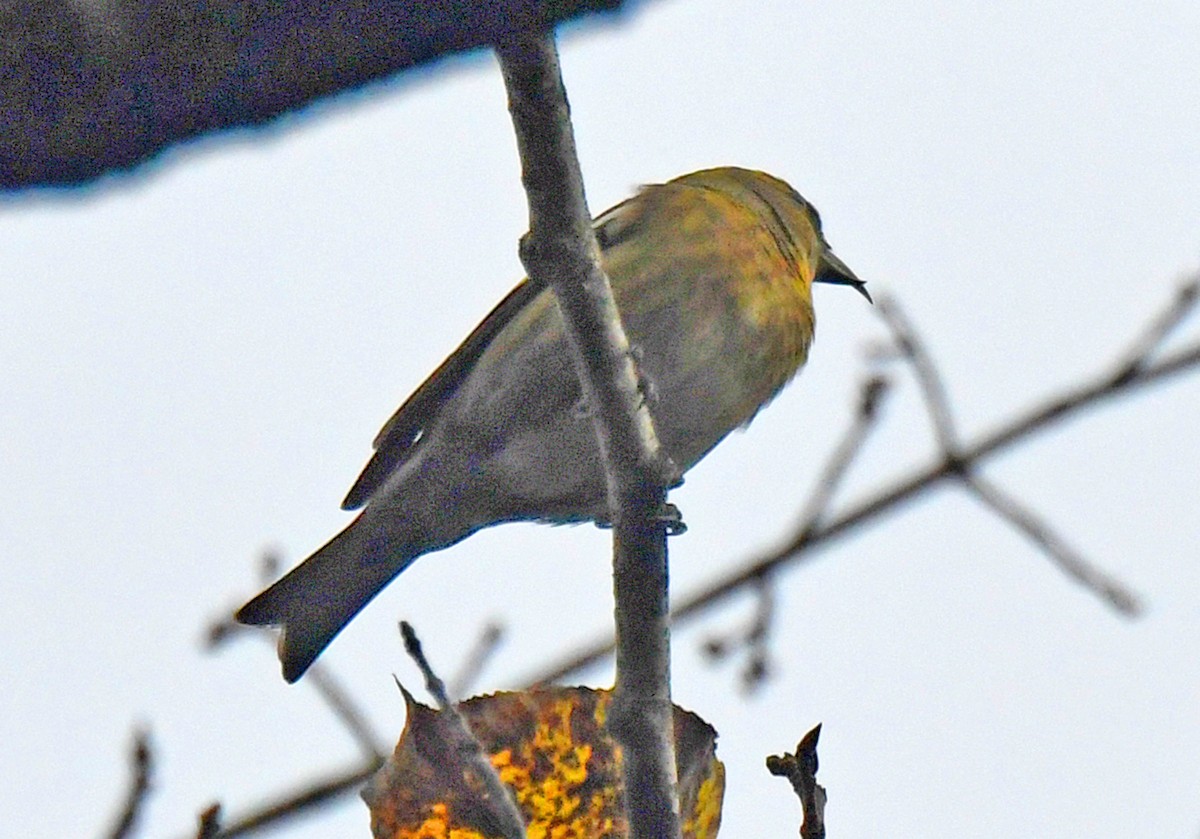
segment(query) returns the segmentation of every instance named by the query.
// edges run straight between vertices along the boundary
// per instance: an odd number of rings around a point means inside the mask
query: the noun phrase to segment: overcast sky
[[[263,131],[193,144],[147,172],[77,198],[33,198],[0,206],[0,547],[6,572],[0,592],[0,737],[5,754],[0,806],[12,836],[98,836],[124,792],[131,728],[150,726],[159,762],[145,836],[186,835],[198,810],[216,798],[235,814],[292,781],[349,763],[356,750],[307,685],[285,686],[270,645],[247,640],[211,657],[198,646],[206,622],[258,591],[256,556],[271,546],[296,563],[349,520],[337,507],[384,420],[521,275],[515,247],[526,212],[500,75],[482,52],[333,103]],[[873,290],[899,299],[936,354],[967,437],[1110,363],[1200,263],[1200,8],[1194,2],[838,4],[658,0],[616,25],[575,25],[562,36],[563,61],[591,208],[598,212],[645,184],[711,165],[746,164],[784,177],[820,208],[830,242]],[[794,837],[799,809],[787,786],[761,767],[818,721],[831,837],[966,837],[1195,837],[1200,831],[1200,436],[1200,376],[1190,376],[1064,425],[988,465],[987,475],[1042,513],[1079,550],[1141,593],[1149,610],[1130,623],[1070,582],[1023,540],[963,494],[946,489],[826,550],[818,561],[781,577],[772,640],[776,677],[752,698],[737,693],[737,665],[707,666],[697,651],[704,637],[744,625],[754,605],[746,596],[675,635],[675,699],[716,725],[728,773],[726,835]],[[484,672],[481,690],[500,689],[609,626],[608,534],[592,529],[508,525],[421,560],[360,616],[323,657],[393,740],[404,718],[392,675],[419,685],[393,631],[398,616],[416,624],[435,663],[451,674],[487,619],[505,620],[509,639]],[[817,288],[818,338],[806,371],[745,433],[732,436],[673,495],[691,529],[671,543],[674,592],[682,594],[786,534],[824,458],[846,426],[881,323],[860,297],[840,287]],[[932,457],[931,437],[914,387],[901,375],[884,420],[837,502],[846,504]],[[367,835],[367,809],[351,799],[283,836]],[[1177,340],[1197,340],[1196,318]]]

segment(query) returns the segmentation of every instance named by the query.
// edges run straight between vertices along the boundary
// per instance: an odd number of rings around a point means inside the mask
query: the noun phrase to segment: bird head
[[[678,179],[682,182],[722,190],[748,206],[765,205],[772,222],[772,230],[785,248],[800,252],[809,260],[816,250],[817,260],[812,282],[851,286],[873,303],[865,283],[834,253],[823,235],[820,216],[816,208],[786,182],[764,172],[736,167],[720,167],[691,173]]]

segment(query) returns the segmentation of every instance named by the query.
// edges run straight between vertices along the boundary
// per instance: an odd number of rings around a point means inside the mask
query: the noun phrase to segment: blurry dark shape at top
[[[451,0],[417,3],[358,0],[213,0],[203,3],[116,0],[80,4],[69,0],[18,0],[0,14],[0,174],[0,190],[11,192],[38,186],[83,186],[106,174],[138,166],[178,142],[225,129],[257,126],[321,99],[461,51],[484,47],[523,31],[538,31],[586,13],[636,5],[632,0]]]

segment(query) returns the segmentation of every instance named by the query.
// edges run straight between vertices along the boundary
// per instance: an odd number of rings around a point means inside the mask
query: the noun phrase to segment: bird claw
[[[676,536],[681,535],[687,532],[688,527],[684,521],[680,509],[674,504],[669,502],[665,502],[660,509],[657,515],[657,520],[665,525],[668,536]]]
[[[672,536],[683,535],[689,528],[683,520],[682,514],[678,507],[671,502],[665,502],[656,514],[655,520],[665,526],[667,535]],[[593,522],[598,529],[612,529],[613,523],[611,519],[597,517]]]

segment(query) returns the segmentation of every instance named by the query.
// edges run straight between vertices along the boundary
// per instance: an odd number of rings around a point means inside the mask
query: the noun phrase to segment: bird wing
[[[395,470],[410,457],[422,433],[429,428],[442,409],[476,368],[480,359],[499,333],[535,300],[542,290],[525,279],[495,307],[466,339],[395,413],[383,427],[374,440],[375,453],[342,502],[342,509],[353,510],[362,507]],[[641,216],[638,201],[631,199],[614,206],[594,220],[594,228],[601,248],[605,252],[635,235]],[[562,364],[540,365],[518,352],[519,358],[508,358],[508,363],[535,370],[546,369],[551,376],[562,376]],[[504,403],[520,402],[528,415],[530,407],[548,410],[554,407],[544,398],[531,400],[523,391]],[[537,385],[536,395],[542,397],[560,390],[540,382],[535,376],[529,380]],[[526,347],[526,353],[555,352],[558,348]]]
[[[452,354],[444,361],[402,405],[383,427],[374,440],[375,453],[367,464],[342,503],[342,509],[353,510],[362,507],[394,470],[408,459],[421,435],[432,423],[447,400],[452,397],[496,335],[541,291],[526,279],[510,292],[484,319]]]

